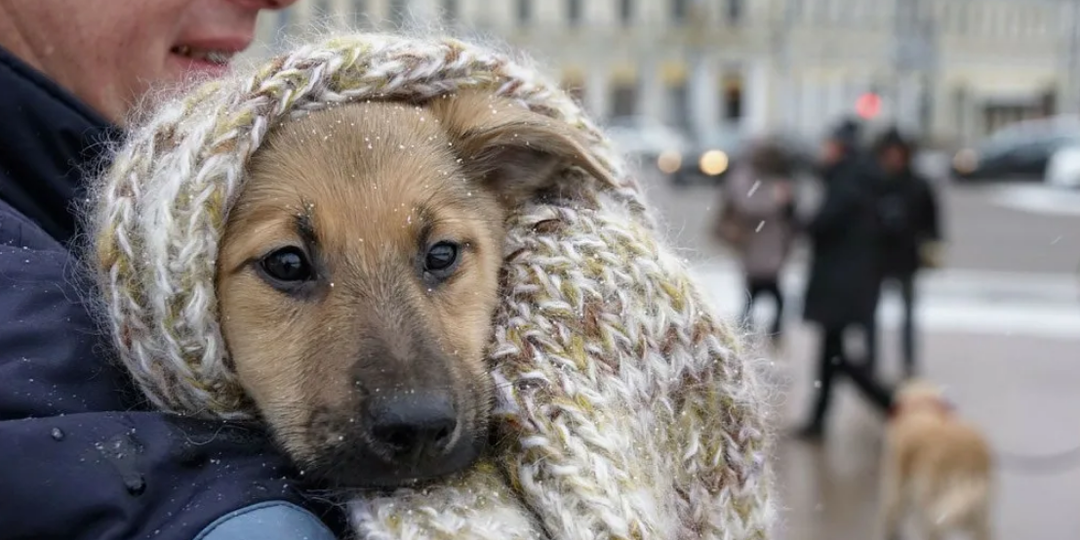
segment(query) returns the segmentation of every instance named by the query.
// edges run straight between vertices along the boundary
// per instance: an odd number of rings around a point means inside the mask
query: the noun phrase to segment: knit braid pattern
[[[161,410],[211,418],[246,419],[258,416],[233,372],[219,327],[214,275],[217,256],[229,211],[243,184],[247,162],[273,127],[294,114],[362,100],[418,100],[469,88],[484,89],[581,130],[594,156],[614,180],[591,178],[574,168],[561,181],[575,187],[569,200],[527,203],[509,217],[501,295],[489,357],[499,392],[493,424],[499,435],[490,456],[465,473],[422,489],[403,489],[389,495],[355,494],[349,508],[359,538],[484,540],[767,539],[774,516],[767,459],[769,449],[764,392],[732,329],[717,321],[681,262],[661,241],[638,187],[615,148],[570,98],[536,70],[508,56],[453,39],[415,39],[383,34],[344,35],[298,48],[244,75],[211,82],[159,108],[129,139],[99,183],[90,224],[103,307],[123,362],[149,400]]]

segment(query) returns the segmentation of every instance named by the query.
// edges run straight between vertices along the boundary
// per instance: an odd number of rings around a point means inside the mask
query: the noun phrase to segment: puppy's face
[[[553,180],[556,172],[572,162],[602,175],[568,127],[555,125],[519,107],[478,94],[461,94],[416,106],[382,103],[349,104],[314,113],[278,126],[252,159],[246,184],[229,218],[218,264],[218,289],[223,331],[236,372],[285,451],[312,475],[339,486],[389,486],[448,474],[470,465],[485,440],[492,390],[484,357],[497,297],[505,212]]]

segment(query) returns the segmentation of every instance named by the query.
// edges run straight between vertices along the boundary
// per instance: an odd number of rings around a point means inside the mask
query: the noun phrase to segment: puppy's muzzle
[[[390,488],[442,477],[465,469],[479,457],[486,437],[486,421],[472,425],[463,417],[450,392],[442,388],[419,389],[398,389],[385,395],[372,394],[359,405],[359,409],[322,409],[313,416],[311,427],[313,439],[323,443],[315,445],[315,455],[303,465],[312,473],[309,478],[343,488]]]
[[[368,439],[372,453],[385,457],[390,464],[407,469],[422,469],[424,463],[441,458],[456,439],[458,422],[456,412],[451,398],[446,392],[432,392],[412,393],[373,400],[368,405],[367,416]]]

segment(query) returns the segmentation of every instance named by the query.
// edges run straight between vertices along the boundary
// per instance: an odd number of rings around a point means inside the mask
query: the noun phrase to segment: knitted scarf
[[[738,337],[716,318],[681,260],[663,243],[637,183],[604,135],[570,98],[536,70],[501,53],[452,39],[416,39],[390,35],[341,35],[299,47],[244,74],[210,82],[157,108],[131,135],[99,182],[90,217],[102,305],[121,359],[147,397],[158,408],[180,414],[229,419],[257,418],[232,369],[216,316],[215,263],[228,213],[245,179],[245,164],[275,126],[296,114],[359,100],[418,100],[469,88],[487,90],[582,131],[596,159],[616,180],[601,181],[579,171],[562,179],[576,184],[574,200],[528,202],[508,217],[502,293],[488,360],[500,388],[493,423],[500,436],[489,457],[462,474],[423,488],[348,495],[352,522],[359,537],[374,539],[767,539],[773,517],[765,395]]]

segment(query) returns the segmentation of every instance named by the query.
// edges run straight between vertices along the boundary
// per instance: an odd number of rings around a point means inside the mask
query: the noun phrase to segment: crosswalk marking
[[[1038,214],[1052,214],[1068,216],[1080,216],[1080,190],[1069,190],[1043,184],[1008,184],[1001,186],[994,186],[987,189],[989,200],[998,206],[1015,209]]]

